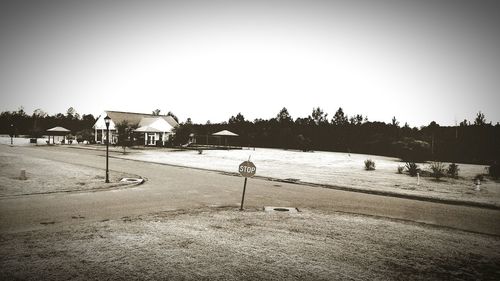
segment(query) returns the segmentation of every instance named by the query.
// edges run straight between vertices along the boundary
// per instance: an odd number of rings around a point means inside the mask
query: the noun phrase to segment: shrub
[[[431,157],[431,145],[427,142],[421,140],[417,140],[412,138],[404,138],[392,144],[393,148],[401,159],[406,162],[416,162],[423,161]]]
[[[483,174],[476,174],[475,178],[474,176],[474,181],[478,180],[483,181],[484,179],[484,178]]]
[[[115,125],[118,135],[118,140],[116,144],[116,145],[120,145],[123,149],[123,154],[127,153],[126,152],[126,148],[128,147],[132,147],[133,143],[133,132],[138,126],[138,124],[131,124],[127,121],[126,120],[124,121],[119,123]]]
[[[488,172],[489,176],[490,176],[495,179],[498,179],[500,175],[500,166],[496,161],[495,163],[489,166],[488,168]]]
[[[439,162],[432,162],[430,165],[430,167],[432,171],[431,175],[437,180],[444,176],[445,172],[445,166],[443,163]]]
[[[459,168],[457,164],[453,163],[449,164],[447,171],[448,176],[453,178],[457,178],[458,177],[458,173],[460,169]]]
[[[397,170],[398,174],[402,174],[404,170],[405,166],[403,166],[399,165],[397,168]]]
[[[417,174],[420,170],[415,162],[407,162],[405,165],[405,167],[410,175],[412,177],[417,175]]]
[[[371,170],[375,170],[375,162],[373,160],[369,159],[367,159],[367,161],[366,159],[364,163],[365,165],[365,170],[369,171]]]

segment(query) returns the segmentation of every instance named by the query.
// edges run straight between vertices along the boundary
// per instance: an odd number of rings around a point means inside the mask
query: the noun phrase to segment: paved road
[[[123,217],[176,209],[187,209],[211,206],[234,206],[236,211],[241,199],[243,178],[225,175],[215,172],[111,158],[110,163],[111,173],[115,171],[136,174],[146,178],[147,183],[133,188],[84,193],[66,193],[28,196],[0,199],[0,232],[15,232],[45,227],[41,223],[45,222],[68,223],[78,223],[82,220],[72,220],[71,216],[81,216],[88,220],[118,219]],[[280,183],[258,179],[249,179],[245,201],[245,207],[249,209],[261,208],[265,206],[293,206],[305,211],[317,209],[371,215],[424,223],[489,234],[500,235],[500,210],[495,210],[420,201],[292,184]],[[10,147],[1,145],[0,149],[12,153],[24,153],[40,158],[104,169],[105,161],[104,152],[60,147]]]

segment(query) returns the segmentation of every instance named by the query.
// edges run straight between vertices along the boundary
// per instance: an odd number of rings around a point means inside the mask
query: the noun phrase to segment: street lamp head
[[[104,117],[104,120],[107,128],[109,128],[109,126],[111,118],[109,116],[105,116],[107,117]]]

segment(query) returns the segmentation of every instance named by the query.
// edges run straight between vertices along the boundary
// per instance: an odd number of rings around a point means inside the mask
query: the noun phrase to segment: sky
[[[80,113],[99,115],[105,110],[112,110],[148,113],[158,108],[163,113],[171,111],[183,121],[189,117],[196,123],[225,121],[240,112],[250,121],[275,117],[284,106],[294,118],[307,117],[318,105],[331,118],[340,106],[347,115],[362,114],[372,121],[390,122],[394,115],[401,124],[407,122],[412,126],[426,125],[433,121],[445,126],[467,119],[472,121],[480,110],[495,124],[500,120],[500,1],[425,0],[277,1],[212,1],[208,0],[158,1],[152,0],[134,1],[19,0],[0,2],[0,111],[17,110],[21,105],[28,114],[39,107],[49,114],[64,113],[70,106]]]

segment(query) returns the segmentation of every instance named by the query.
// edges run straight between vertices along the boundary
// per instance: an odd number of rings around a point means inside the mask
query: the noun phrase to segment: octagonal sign
[[[256,167],[253,163],[249,161],[245,161],[239,165],[239,173],[244,177],[252,177],[255,175],[256,171]]]

